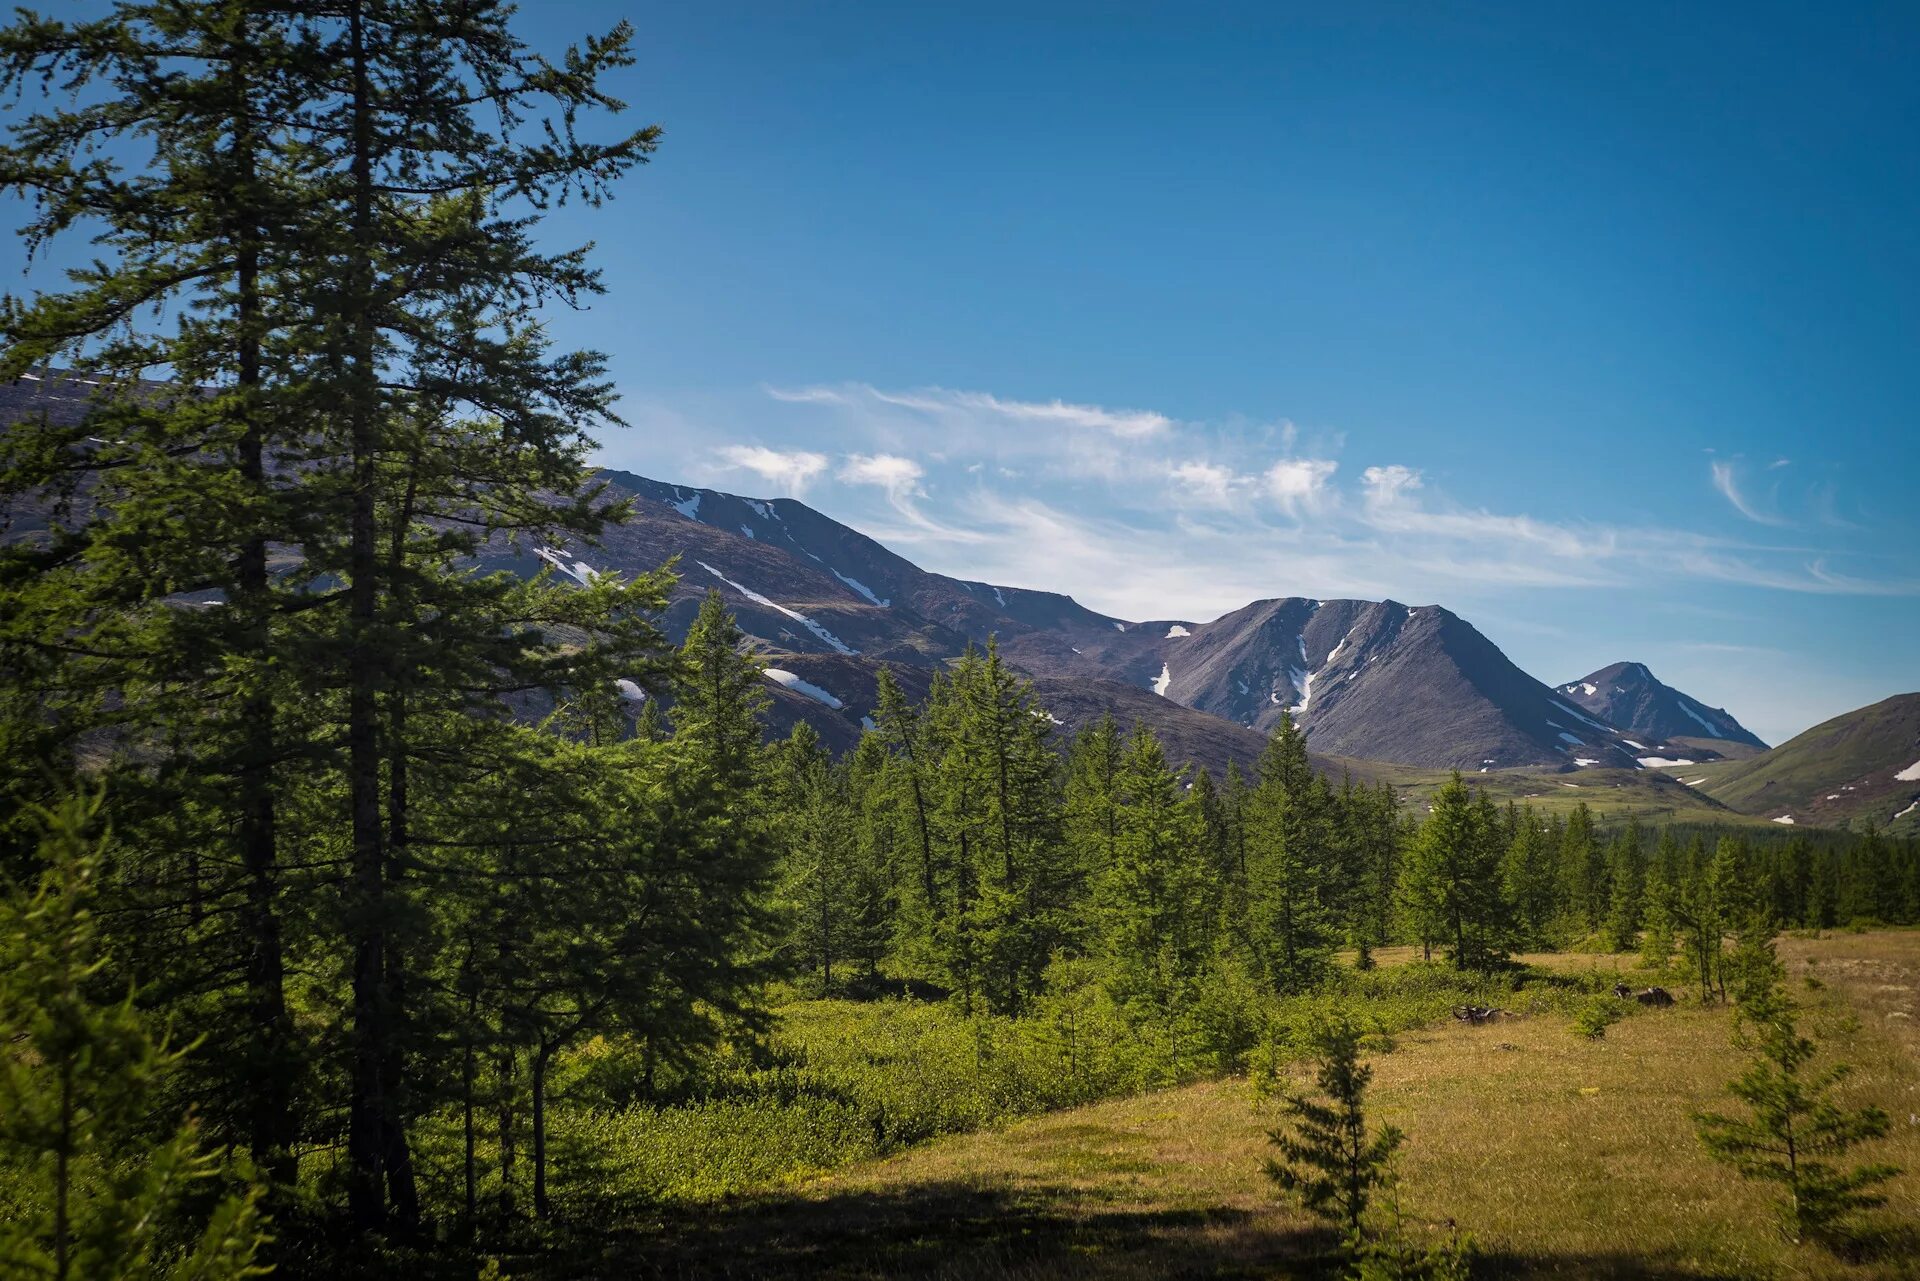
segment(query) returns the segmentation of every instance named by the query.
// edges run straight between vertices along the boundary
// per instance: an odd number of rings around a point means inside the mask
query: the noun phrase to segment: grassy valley
[[[879,1159],[803,1168],[714,1197],[673,1198],[656,1215],[614,1226],[592,1247],[567,1260],[536,1252],[506,1261],[536,1277],[601,1269],[626,1275],[1078,1278],[1322,1276],[1332,1241],[1325,1230],[1279,1196],[1262,1169],[1275,1116],[1271,1080],[1230,1075],[1029,1117],[1003,1116]],[[1727,1009],[1685,995],[1673,1010],[1635,1010],[1596,1040],[1575,1034],[1564,1001],[1513,1001],[1515,1016],[1477,1027],[1438,1014],[1401,1031],[1374,1061],[1376,1115],[1406,1131],[1403,1210],[1414,1234],[1440,1237],[1453,1222],[1480,1244],[1487,1275],[1611,1277],[1889,1277],[1912,1275],[1913,1224],[1920,1215],[1920,1127],[1906,1117],[1876,1154],[1910,1170],[1889,1189],[1890,1204],[1849,1255],[1812,1254],[1780,1237],[1765,1190],[1728,1179],[1693,1139],[1691,1113],[1718,1105],[1742,1062]],[[1832,933],[1783,940],[1780,949],[1816,1027],[1846,1034],[1844,1057],[1857,1068],[1848,1096],[1919,1106],[1920,932]],[[1646,981],[1627,958],[1573,953],[1521,957],[1538,974],[1597,990],[1619,977]],[[1380,955],[1386,969],[1413,961],[1404,949]],[[1298,1062],[1280,1058],[1278,1079],[1298,1079]]]

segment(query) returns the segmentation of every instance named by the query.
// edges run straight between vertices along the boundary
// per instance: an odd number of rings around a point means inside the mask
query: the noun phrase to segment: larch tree
[[[1180,772],[1169,767],[1159,742],[1148,727],[1138,724],[1129,738],[1115,783],[1118,799],[1112,860],[1096,882],[1094,904],[1109,989],[1140,1021],[1156,1023],[1166,1029],[1176,1065],[1185,1053],[1182,1028],[1197,1002],[1215,953],[1218,912],[1217,881],[1203,845],[1199,811],[1182,789]]]

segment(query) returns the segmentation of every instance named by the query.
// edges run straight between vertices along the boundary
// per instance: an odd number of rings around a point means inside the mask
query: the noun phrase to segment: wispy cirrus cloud
[[[1174,420],[1156,411],[1122,409],[1060,400],[1036,401],[1005,398],[990,393],[933,387],[904,391],[887,391],[861,382],[838,386],[808,386],[796,388],[766,388],[771,397],[791,403],[848,405],[865,400],[939,416],[985,415],[1015,423],[1052,425],[1106,432],[1121,439],[1136,440],[1159,435],[1174,426]]]
[[[1426,599],[1538,587],[1628,587],[1657,582],[1714,583],[1819,595],[1920,596],[1920,582],[1814,545],[1775,546],[1674,526],[1570,516],[1562,494],[1550,512],[1458,500],[1439,476],[1407,461],[1362,459],[1348,470],[1344,436],[1283,421],[1198,422],[1163,412],[1060,399],[1024,399],[932,386],[900,391],[851,382],[762,388],[761,409],[735,415],[816,448],[727,445],[716,455],[727,468],[748,470],[790,493],[833,485],[828,510],[944,572],[1072,593],[1097,608],[1140,616],[1200,616],[1260,594],[1383,595]],[[1715,460],[1710,475],[1718,489],[1754,524],[1784,524],[1742,487],[1738,459]],[[769,401],[785,419],[765,421]]]
[[[1711,483],[1739,514],[1752,522],[1773,526],[1780,526],[1787,523],[1772,513],[1761,510],[1741,488],[1737,475],[1735,461],[1715,459],[1709,463]],[[1779,460],[1775,467],[1786,465],[1786,460]]]

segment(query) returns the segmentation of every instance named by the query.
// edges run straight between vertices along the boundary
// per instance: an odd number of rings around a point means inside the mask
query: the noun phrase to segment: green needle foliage
[[[1842,1168],[1834,1160],[1864,1141],[1886,1136],[1891,1126],[1887,1112],[1877,1107],[1845,1108],[1833,1098],[1834,1089],[1850,1072],[1844,1063],[1816,1069],[1817,1044],[1798,1030],[1792,1006],[1778,982],[1749,986],[1737,1015],[1736,1043],[1755,1052],[1753,1064],[1728,1088],[1750,1111],[1745,1117],[1706,1112],[1695,1116],[1699,1136],[1709,1153],[1747,1178],[1779,1183],[1786,1193],[1785,1222],[1792,1240],[1831,1237],[1851,1214],[1882,1205],[1886,1198],[1872,1190],[1899,1173],[1899,1168],[1881,1163]]]
[[[1333,1015],[1315,1030],[1316,1086],[1325,1097],[1324,1102],[1296,1093],[1285,1097],[1281,1106],[1293,1130],[1274,1129],[1269,1136],[1281,1157],[1267,1160],[1267,1173],[1285,1191],[1297,1197],[1305,1208],[1342,1227],[1349,1249],[1356,1249],[1362,1239],[1362,1223],[1373,1192],[1388,1183],[1390,1159],[1405,1137],[1391,1125],[1369,1135],[1365,1114],[1365,1096],[1373,1069],[1357,1061],[1363,1034],[1345,1015]]]
[[[109,958],[102,952],[92,906],[106,858],[103,843],[86,838],[100,804],[71,798],[58,809],[34,813],[44,829],[39,852],[46,869],[33,887],[8,886],[0,898],[0,1160],[9,1176],[0,1193],[0,1277],[74,1281],[117,1281],[160,1277],[222,1281],[265,1274],[256,1262],[266,1241],[256,1187],[210,1197],[204,1187],[226,1174],[218,1155],[202,1151],[194,1123],[156,1124],[155,1111],[164,1109],[164,1086],[187,1057],[154,1036],[130,997],[100,999]]]

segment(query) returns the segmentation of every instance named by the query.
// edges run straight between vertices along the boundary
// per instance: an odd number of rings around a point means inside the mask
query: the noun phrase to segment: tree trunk
[[[477,1180],[474,1088],[475,1082],[475,1053],[471,1038],[473,1029],[469,1026],[463,1055],[462,1076],[463,1136],[463,1194],[464,1226],[468,1234],[472,1234],[477,1214]],[[468,1017],[471,1021],[472,1009],[470,1004]]]
[[[386,1176],[389,1202],[399,1222],[411,1228],[420,1222],[420,1206],[406,1128],[405,1110],[407,989],[406,954],[399,938],[387,938],[386,977],[390,1024],[388,1042],[382,1055]],[[408,704],[406,691],[397,689],[388,694],[386,876],[389,901],[400,902],[406,870],[409,824]],[[393,586],[396,613],[401,619],[412,620],[412,600],[397,587],[402,581],[408,531],[417,493],[417,471],[410,472],[404,499],[395,515],[389,547],[388,580]]]
[[[347,14],[352,61],[351,118],[354,245],[347,319],[351,329],[349,416],[351,465],[349,632],[347,722],[348,775],[354,902],[349,919],[354,938],[348,1197],[350,1217],[361,1228],[377,1228],[385,1222],[385,1156],[390,1142],[386,1060],[389,1051],[384,867],[376,696],[380,660],[373,647],[378,602],[376,577],[374,420],[377,396],[373,325],[371,196],[372,106],[362,0],[350,0]]]
[[[245,888],[241,927],[245,938],[247,1007],[253,1037],[248,1125],[250,1155],[271,1182],[284,1185],[295,1181],[294,1120],[288,1051],[292,1028],[284,994],[284,957],[274,897],[278,882],[276,806],[272,773],[277,741],[274,695],[265,685],[272,658],[268,548],[258,509],[236,564],[234,610],[246,629],[242,645],[250,661],[240,715],[242,744],[238,765],[238,838]],[[237,353],[235,393],[243,416],[238,459],[240,475],[255,504],[267,497],[264,412],[259,402],[261,329],[258,249],[248,213],[235,209]],[[234,91],[234,153],[240,184],[251,186],[255,163],[245,32],[231,62]],[[194,915],[199,915],[197,858],[192,867]]]
[[[500,1097],[498,1110],[500,1189],[497,1202],[499,1215],[503,1221],[510,1220],[514,1213],[513,1176],[516,1155],[513,1106],[517,1058],[510,1046],[501,1052],[498,1068]]]
[[[533,1062],[531,1084],[532,1093],[531,1118],[533,1153],[533,1191],[535,1215],[542,1220],[550,1217],[551,1206],[549,1200],[546,1174],[545,1089],[549,1064],[555,1046],[542,1042]]]

